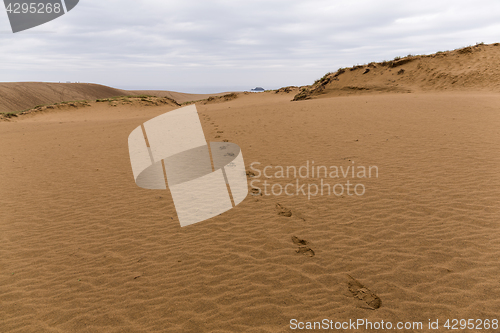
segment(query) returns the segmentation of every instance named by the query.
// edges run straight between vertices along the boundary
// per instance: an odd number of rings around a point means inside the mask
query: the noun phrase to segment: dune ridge
[[[0,113],[0,121],[10,121],[22,116],[23,116],[47,113],[58,111],[78,110],[82,108],[95,107],[99,108],[99,105],[106,105],[110,107],[127,106],[139,108],[145,106],[149,107],[154,106],[162,106],[166,105],[177,106],[182,106],[174,100],[168,97],[159,97],[143,95],[138,96],[126,96],[107,98],[97,99],[93,101],[82,101],[64,102],[45,105],[41,105],[18,112]]]
[[[17,112],[57,103],[79,101],[87,101],[117,97],[128,96],[141,96],[145,95],[171,99],[180,104],[195,101],[226,95],[229,93],[206,94],[193,94],[170,91],[152,90],[125,90],[113,88],[105,85],[86,83],[59,83],[37,82],[5,82],[0,84],[0,113],[8,113]]]
[[[198,101],[208,99],[211,97],[218,97],[230,94],[232,93],[227,92],[208,94],[197,94],[177,92],[173,91],[161,90],[131,90],[127,91],[132,95],[150,95],[160,97],[166,97],[170,98],[174,100],[180,104],[194,101]]]
[[[354,94],[379,93],[399,93],[447,91],[479,91],[500,92],[500,43],[480,44],[450,51],[436,53],[428,55],[409,55],[405,57],[397,57],[392,61],[374,62],[363,65],[358,65],[348,68],[341,68],[333,73],[328,73],[312,85],[303,87],[294,97],[294,101],[319,97],[336,96]]]
[[[88,100],[102,98],[106,98],[123,95],[129,95],[126,91],[109,87],[104,85],[85,83],[58,83],[36,82],[8,82],[6,83],[0,83],[0,112],[10,112],[19,111],[40,105],[58,103],[67,101]]]

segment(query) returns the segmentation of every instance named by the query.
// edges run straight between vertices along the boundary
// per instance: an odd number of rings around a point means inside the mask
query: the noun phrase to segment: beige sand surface
[[[365,195],[321,196],[249,196],[239,206],[215,218],[180,229],[169,191],[145,190],[134,185],[126,139],[132,130],[150,118],[178,107],[173,105],[91,103],[91,106],[39,112],[0,123],[0,332],[298,332],[290,328],[290,320],[306,321],[364,319],[381,322],[419,321],[424,323],[424,330],[399,330],[403,332],[428,332],[428,320],[439,320],[441,333],[446,319],[500,319],[500,230],[499,223],[500,174],[500,94],[482,92],[387,94],[312,99],[292,102],[293,93],[241,94],[234,100],[197,105],[208,142],[226,139],[241,146],[248,171],[252,162],[259,162],[258,171],[267,166],[302,166],[308,162],[326,166],[378,166],[378,178],[325,179],[329,184],[362,183],[367,187]],[[268,179],[268,183],[284,185],[297,179]],[[320,178],[299,179],[302,185],[320,183]],[[330,330],[334,332],[370,332],[361,328],[357,330]],[[374,294],[382,301],[378,310],[368,307],[377,303]]]

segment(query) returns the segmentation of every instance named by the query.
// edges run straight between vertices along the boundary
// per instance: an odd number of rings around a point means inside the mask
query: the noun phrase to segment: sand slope
[[[13,83],[0,83],[0,112],[10,112],[19,111],[39,105],[50,104],[66,101],[89,100],[100,98],[106,98],[124,95],[129,95],[125,91],[97,84],[77,83],[55,83],[33,82],[17,82]]]
[[[0,123],[0,208],[0,332],[291,332],[290,319],[302,321],[365,319],[378,322],[423,321],[424,330],[401,330],[397,332],[428,332],[427,321],[439,319],[441,330],[447,318],[497,319],[500,312],[499,266],[500,248],[499,206],[500,190],[500,97],[496,94],[393,94],[324,98],[290,103],[290,94],[243,94],[227,102],[198,105],[207,141],[229,140],[240,145],[248,170],[254,161],[260,171],[266,166],[304,166],[306,162],[329,166],[378,166],[379,177],[324,179],[329,183],[364,183],[367,192],[362,196],[313,196],[309,201],[306,195],[250,196],[236,208],[212,219],[181,229],[168,191],[143,190],[133,183],[126,138],[135,127],[155,116],[178,107],[170,105],[92,103],[89,107],[42,112]],[[295,183],[296,179],[267,179],[274,186]],[[299,181],[306,185],[321,182],[317,175]],[[381,306],[375,310],[368,308],[378,304],[372,294],[381,299]],[[264,181],[263,176],[248,179]],[[374,332],[361,328],[355,332]]]
[[[295,96],[295,100],[306,99],[319,96],[323,97],[356,94],[393,92],[400,93],[428,91],[448,91],[452,90],[463,91],[479,91],[500,92],[500,43],[486,45],[478,45],[445,52],[439,52],[435,54],[418,56],[409,56],[394,60],[339,69],[337,72],[328,74],[311,86],[307,87]]]
[[[42,105],[48,105],[62,102],[92,100],[122,96],[146,95],[171,98],[180,104],[187,102],[206,99],[212,96],[222,96],[228,93],[210,94],[191,94],[168,91],[150,90],[121,90],[102,85],[82,83],[56,83],[34,82],[10,82],[6,83],[0,83],[0,113],[16,112]]]

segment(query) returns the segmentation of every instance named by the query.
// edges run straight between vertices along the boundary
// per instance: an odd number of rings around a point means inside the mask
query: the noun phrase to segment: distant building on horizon
[[[263,92],[265,91],[264,88],[260,87],[255,87],[257,88],[251,89],[251,92]]]

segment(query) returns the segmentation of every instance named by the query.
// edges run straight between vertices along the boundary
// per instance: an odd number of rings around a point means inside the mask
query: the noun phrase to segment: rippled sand
[[[500,96],[486,93],[392,94],[328,98],[291,102],[291,93],[240,94],[235,100],[197,105],[208,142],[228,140],[241,146],[247,169],[263,171],[264,167],[316,165],[325,166],[377,166],[379,177],[323,179],[330,184],[351,182],[365,185],[365,195],[291,195],[249,196],[240,205],[222,215],[181,229],[168,191],[144,190],[134,184],[126,142],[130,132],[144,121],[177,107],[171,105],[144,107],[95,103],[90,107],[39,113],[0,123],[0,332],[291,332],[290,321],[311,322],[327,319],[340,322],[361,319],[396,323],[400,321],[423,322],[426,333],[429,320],[439,320],[441,332],[446,319],[500,319],[500,233],[499,229],[500,167]],[[298,179],[274,177],[266,180],[277,190]],[[322,177],[299,178],[300,184],[319,184]],[[377,309],[372,301],[364,295],[375,295],[382,302]],[[249,176],[249,182],[266,178]],[[357,332],[370,332],[361,327]]]

